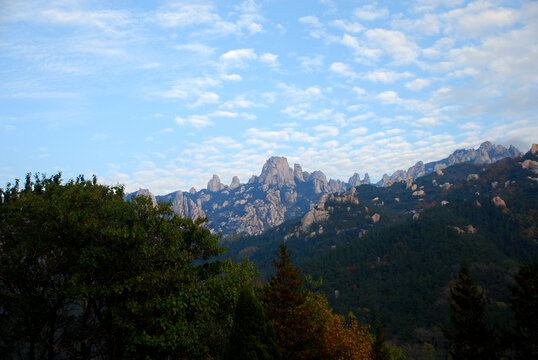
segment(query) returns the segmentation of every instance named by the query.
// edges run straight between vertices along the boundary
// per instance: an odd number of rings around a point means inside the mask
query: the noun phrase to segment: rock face
[[[284,186],[293,187],[295,184],[293,171],[291,170],[285,157],[271,157],[264,165],[261,173],[257,180],[259,184],[275,185],[279,188]]]
[[[211,192],[217,192],[223,189],[225,187],[224,186],[220,181],[220,179],[218,175],[213,175],[212,179],[208,182],[207,189]]]
[[[285,157],[271,157],[266,161],[259,176],[253,175],[247,184],[242,184],[237,176],[233,177],[230,186],[223,185],[218,175],[214,175],[207,185],[207,189],[197,191],[193,188],[188,192],[177,191],[163,196],[154,196],[147,190],[140,190],[125,197],[130,198],[136,195],[143,195],[151,197],[155,205],[159,201],[170,202],[174,211],[180,216],[195,218],[206,217],[210,220],[208,226],[217,232],[221,231],[225,234],[258,234],[289,219],[304,216],[326,194],[347,191],[352,185],[341,181],[332,179],[328,180],[322,171],[304,172],[299,164],[295,164],[292,171]],[[325,215],[325,209],[309,214],[311,221],[317,222],[323,220]],[[358,182],[352,186],[362,185]]]
[[[511,145],[508,149],[500,145],[495,145],[488,141],[481,144],[478,149],[466,149],[457,150],[447,158],[437,161],[424,164],[421,160],[406,171],[402,170],[395,171],[390,177],[386,173],[383,177],[376,185],[381,186],[389,186],[398,181],[405,181],[409,179],[415,179],[421,176],[427,175],[435,171],[441,170],[449,166],[460,163],[488,164],[493,163],[507,157],[516,157],[522,155],[518,149]],[[538,151],[538,145],[536,150]]]
[[[232,181],[229,187],[231,191],[232,190],[237,188],[241,185],[240,182],[239,178],[236,176],[235,175],[232,179]]]
[[[328,179],[322,171],[305,172],[299,164],[294,164],[293,170],[285,157],[271,157],[265,163],[259,176],[253,175],[246,185],[241,183],[238,177],[233,177],[230,186],[222,184],[218,175],[214,175],[207,185],[207,189],[197,191],[193,188],[188,192],[178,191],[162,196],[155,197],[148,189],[142,189],[126,196],[126,200],[138,195],[149,196],[155,205],[158,201],[170,202],[174,211],[181,216],[194,218],[207,217],[209,221],[208,226],[216,232],[227,234],[258,234],[289,219],[303,217],[304,228],[308,228],[313,222],[321,222],[329,213],[317,203],[330,193],[335,201],[358,204],[358,199],[355,195],[355,186],[371,183],[367,172],[361,181],[359,173],[354,173],[347,183],[339,180]],[[494,162],[504,157],[521,155],[513,146],[508,149],[485,142],[476,150],[458,150],[446,159],[437,162],[427,163],[419,162],[406,171],[398,170],[392,176],[384,175],[378,185],[387,186],[397,181],[405,181],[412,190],[415,196],[424,196],[424,190],[418,190],[412,180],[417,177],[425,175],[459,162]],[[534,163],[528,162],[521,165],[534,170]],[[538,145],[532,148],[538,151]]]
[[[150,189],[139,189],[138,191],[131,193],[125,196],[125,200],[129,200],[134,197],[141,196],[149,197],[155,207],[157,204],[157,200],[155,196],[148,190]]]

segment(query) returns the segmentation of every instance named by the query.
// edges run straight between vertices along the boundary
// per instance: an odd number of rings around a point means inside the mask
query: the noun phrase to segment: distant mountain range
[[[222,184],[218,175],[213,175],[206,188],[197,192],[193,187],[189,192],[178,191],[162,196],[155,196],[147,189],[141,189],[126,196],[127,199],[141,195],[150,197],[155,203],[158,201],[171,202],[173,210],[181,216],[194,218],[205,217],[209,218],[209,225],[214,231],[226,234],[259,234],[290,219],[301,217],[313,208],[325,194],[342,192],[360,185],[371,184],[367,172],[361,181],[359,173],[354,173],[346,182],[327,178],[323,171],[305,172],[299,164],[294,164],[293,170],[285,157],[271,157],[266,161],[259,176],[253,175],[246,184],[240,183],[239,178],[235,176],[230,185]],[[521,156],[519,150],[512,146],[508,148],[485,141],[478,149],[458,150],[445,159],[424,164],[422,160],[406,171],[398,170],[390,176],[386,175],[375,185],[383,187],[401,181],[409,182],[417,178],[459,163],[490,164],[503,158]]]

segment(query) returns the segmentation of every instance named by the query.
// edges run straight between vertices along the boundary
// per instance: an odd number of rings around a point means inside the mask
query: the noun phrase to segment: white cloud
[[[339,62],[335,62],[334,64],[333,62],[329,68],[329,70],[340,75],[348,77],[351,79],[356,78],[357,74],[353,72],[353,71],[349,65]]]
[[[321,55],[316,55],[315,57],[311,57],[305,56],[297,57],[300,62],[301,66],[306,72],[310,72],[321,69],[323,66],[323,58],[325,58]]]
[[[325,125],[319,125],[314,127],[314,128],[320,137],[327,137],[325,136],[333,137],[337,136],[339,133],[339,131],[337,127]]]
[[[423,117],[418,120],[417,119],[417,123],[424,125],[436,125],[440,122],[434,117]]]
[[[392,71],[379,70],[375,70],[367,73],[364,77],[369,80],[375,82],[387,83],[391,83],[396,81],[402,79],[408,78],[413,76],[413,74],[406,72],[400,73]]]
[[[338,141],[334,140],[330,140],[322,144],[322,147],[329,148],[335,148],[339,146],[339,145]]]
[[[192,52],[209,55],[213,53],[215,49],[209,46],[199,43],[187,43],[189,44],[185,44],[177,45],[176,44],[175,49],[179,51],[185,51]]]
[[[258,58],[258,57],[252,48],[248,49],[241,49],[231,50],[221,55],[220,58],[221,63],[226,66],[235,67],[241,67],[245,66],[246,62],[250,60],[254,60]]]
[[[340,40],[339,40],[341,44],[350,48],[353,50],[354,54],[360,57],[364,57],[371,60],[376,60],[382,54],[382,50],[361,45],[357,38],[348,34],[344,34]]]
[[[179,116],[174,119],[176,123],[183,126],[188,125],[189,125],[196,128],[201,128],[213,125],[215,124],[206,116],[200,115],[192,115],[191,117],[185,118],[179,117]]]
[[[405,86],[409,89],[415,91],[419,91],[426,87],[430,85],[430,81],[429,79],[419,78],[412,81],[406,83]]]
[[[219,102],[219,95],[213,92],[205,92],[199,96],[197,100],[193,105],[193,107],[196,107],[207,104],[214,104]]]
[[[254,128],[250,128],[245,133],[247,137],[259,138],[260,139],[274,141],[290,141],[290,135],[288,130],[273,131],[265,130]]]
[[[442,15],[442,19],[444,23],[443,31],[449,34],[454,33],[468,38],[469,36],[474,37],[493,30],[501,29],[504,27],[513,25],[518,20],[519,16],[518,12],[513,9],[504,8],[500,7],[493,9],[494,4],[484,1],[476,1],[468,4],[467,7],[452,10],[447,13]]]
[[[244,95],[237,95],[234,99],[227,101],[220,106],[220,108],[226,109],[243,108],[248,108],[257,106],[257,104],[252,101],[247,99]]]
[[[393,91],[386,91],[377,95],[377,97],[382,103],[387,104],[400,104],[404,101],[398,96],[397,92]]]
[[[310,15],[312,16],[305,16],[298,19],[300,23],[308,24],[308,25],[320,28],[323,26],[319,20],[316,16]]]
[[[278,86],[283,92],[283,96],[287,99],[293,101],[300,102],[309,101],[320,98],[323,94],[321,89],[317,86],[311,86],[305,89],[299,89],[294,85],[288,85],[284,83],[280,83]]]
[[[413,42],[409,40],[403,32],[383,29],[373,29],[366,31],[365,36],[371,41],[382,49],[386,53],[392,56],[395,64],[407,64],[416,60],[418,56],[419,47]]]
[[[359,23],[355,22],[349,22],[345,20],[335,20],[330,23],[330,25],[344,30],[347,32],[354,33],[358,33],[364,30],[365,28],[364,26]]]
[[[367,133],[368,131],[369,130],[365,127],[357,127],[359,128],[354,128],[347,132],[347,134],[355,136],[359,135],[363,135]]]
[[[266,63],[271,66],[277,66],[278,64],[278,55],[269,53],[265,53],[261,56],[260,57],[260,61],[264,63]]]
[[[238,114],[234,112],[225,111],[217,110],[207,116],[212,117],[220,117],[235,118],[239,115]]]
[[[353,13],[356,17],[360,19],[360,20],[369,21],[388,16],[389,12],[386,8],[377,8],[377,1],[372,4],[365,5],[360,8],[355,9]]]
[[[235,81],[241,81],[242,79],[242,77],[238,74],[222,74],[221,77],[222,80]]]
[[[162,25],[168,27],[185,27],[189,26],[216,22],[220,20],[220,16],[215,13],[212,6],[204,4],[174,4],[171,8],[157,12],[157,21]]]

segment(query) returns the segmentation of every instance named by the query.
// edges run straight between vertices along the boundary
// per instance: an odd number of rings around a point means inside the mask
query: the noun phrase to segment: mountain
[[[490,164],[505,158],[509,157],[513,158],[521,155],[520,151],[512,145],[507,149],[501,145],[495,145],[488,141],[480,145],[479,149],[463,149],[457,150],[447,158],[437,161],[424,164],[421,160],[406,171],[402,170],[397,170],[390,176],[384,174],[382,178],[376,185],[381,186],[387,186],[398,181],[413,179],[429,174],[455,164],[463,163],[484,164]]]
[[[238,259],[249,257],[266,278],[272,271],[271,262],[280,242],[285,241],[296,263],[305,273],[323,279],[322,289],[335,311],[344,314],[351,312],[372,322],[375,312],[379,313],[388,336],[391,340],[407,346],[424,348],[426,342],[440,349],[446,346],[442,330],[448,323],[448,299],[450,286],[463,259],[468,260],[480,286],[484,289],[487,302],[487,317],[494,322],[510,326],[507,284],[522,263],[533,261],[538,258],[538,146],[534,145],[525,156],[504,159],[492,164],[460,163],[410,181],[401,181],[385,187],[362,185],[341,193],[325,194],[315,206],[301,218],[288,221],[257,236],[246,236],[226,239],[222,242],[229,247],[228,256]]]
[[[305,172],[299,164],[294,164],[293,170],[285,157],[271,157],[266,161],[259,176],[253,175],[246,184],[240,183],[239,178],[234,177],[230,185],[222,184],[218,175],[214,175],[209,181],[206,189],[197,192],[193,187],[189,192],[178,191],[162,196],[155,196],[146,188],[130,194],[126,198],[141,195],[151,197],[153,201],[171,202],[173,210],[181,216],[194,218],[206,217],[210,220],[208,226],[217,232],[221,231],[224,235],[237,234],[257,235],[290,219],[303,216],[326,194],[342,192],[360,185],[370,185],[370,178],[366,172],[362,181],[358,173],[354,173],[347,182],[333,179],[328,180],[322,171]],[[519,151],[513,147],[509,149],[486,142],[476,150],[458,150],[447,158],[433,163],[424,164],[420,162],[406,172],[402,171],[394,173],[392,177],[385,176],[378,186],[385,186],[398,181],[408,181],[456,163],[464,162],[479,163],[490,163],[504,157],[519,156]]]
[[[292,171],[285,157],[271,157],[266,161],[259,176],[254,176],[245,184],[240,183],[239,178],[234,176],[230,185],[222,184],[218,175],[214,175],[208,183],[207,188],[200,191],[192,189],[188,192],[178,191],[162,196],[155,196],[145,189],[129,194],[127,198],[139,195],[149,196],[156,201],[171,202],[173,210],[179,215],[193,218],[206,217],[210,220],[208,225],[215,231],[225,234],[258,234],[287,220],[301,216],[317,203],[323,194],[347,190],[348,184],[341,181],[331,179],[327,181],[326,175],[322,171],[304,172],[299,164],[295,164]],[[360,182],[359,175],[355,174],[353,178],[355,182]],[[364,179],[369,179],[367,173]]]

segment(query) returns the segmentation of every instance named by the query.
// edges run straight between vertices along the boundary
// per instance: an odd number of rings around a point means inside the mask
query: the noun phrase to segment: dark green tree
[[[485,320],[485,304],[483,291],[479,290],[474,278],[471,274],[469,269],[469,265],[466,261],[460,268],[458,272],[458,278],[450,292],[451,296],[449,302],[451,313],[450,319],[453,327],[445,332],[451,343],[451,355],[454,360],[464,360],[497,359],[497,351],[496,346],[497,340],[493,332],[488,326]]]
[[[253,275],[248,265],[238,266],[230,262],[211,260],[224,250],[218,246],[218,237],[202,226],[203,219],[194,221],[176,216],[168,204],[153,205],[149,199],[141,197],[125,202],[123,187],[99,185],[96,178],[88,181],[81,177],[62,185],[60,174],[49,178],[36,176],[33,181],[28,175],[25,186],[21,190],[17,183],[0,192],[0,343],[6,357],[20,356],[27,359],[90,358],[128,359],[133,358],[174,358],[205,359],[209,356],[219,357],[231,330],[233,311],[239,289]]]
[[[294,266],[285,244],[281,242],[278,255],[279,260],[272,261],[276,271],[264,288],[263,302],[266,314],[271,321],[277,334],[278,343],[282,354],[283,359],[315,359],[315,351],[316,335],[313,314],[313,308],[306,303],[307,295],[303,287],[303,278],[299,276],[299,271]]]
[[[374,342],[372,346],[372,356],[373,360],[390,360],[390,355],[389,350],[385,343],[385,336],[381,324],[380,319],[378,314],[376,314],[376,322],[375,337]]]
[[[515,334],[513,342],[515,346],[516,356],[517,359],[538,359],[538,260],[533,263],[528,264],[521,267],[519,271],[515,276],[515,284],[509,287],[512,294],[510,300],[510,304],[515,317]]]
[[[224,360],[273,360],[281,358],[279,349],[277,344],[276,335],[272,325],[265,315],[262,306],[250,288],[245,287],[241,290],[235,311],[234,322],[229,340],[224,355]]]

